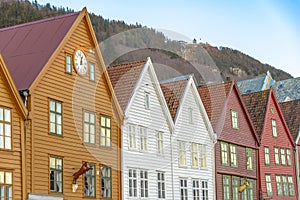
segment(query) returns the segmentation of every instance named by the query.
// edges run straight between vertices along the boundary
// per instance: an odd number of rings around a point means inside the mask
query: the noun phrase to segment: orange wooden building
[[[120,147],[121,143],[120,128],[122,121],[122,112],[114,94],[86,8],[81,11],[65,15],[0,29],[0,50],[18,90],[23,98],[23,104],[28,108],[30,121],[27,135],[24,139],[26,143],[26,163],[21,161],[26,170],[26,181],[22,182],[24,189],[24,197],[15,199],[59,199],[72,200],[89,198],[100,199],[121,199],[121,173],[120,169],[121,157]],[[22,131],[16,127],[13,147],[16,152],[4,151],[7,156],[14,154],[19,161],[21,157],[21,144],[25,144],[21,140]],[[21,192],[21,187],[18,180],[21,179],[20,166],[15,166],[13,187],[15,196],[19,196]],[[12,108],[13,122],[22,126],[22,118],[26,113],[17,114],[13,106],[5,101],[4,107]],[[0,100],[0,112],[2,105]]]

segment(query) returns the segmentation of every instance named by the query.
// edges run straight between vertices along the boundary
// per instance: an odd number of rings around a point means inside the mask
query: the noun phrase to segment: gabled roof
[[[283,102],[287,100],[293,100],[300,99],[300,76],[299,78],[295,78],[279,81],[275,83],[274,89],[278,102]]]
[[[264,125],[266,113],[267,108],[270,94],[270,90],[263,90],[265,91],[258,92],[242,95],[245,104],[249,114],[251,118],[255,128],[257,134],[260,139],[261,139]]]
[[[297,100],[284,102],[283,102],[279,104],[281,108],[281,110],[284,116],[286,122],[289,128],[291,134],[295,142],[296,142],[297,136],[298,138],[300,123],[300,99]]]
[[[205,108],[208,116],[215,131],[217,131],[217,126],[219,125],[225,105],[227,98],[232,87],[233,81],[223,83],[219,84],[210,85],[199,87],[197,88]]]
[[[16,107],[18,110],[23,119],[26,119],[28,115],[28,111],[25,107],[17,89],[11,76],[8,70],[1,54],[0,55],[0,76],[2,76],[4,80],[3,81],[7,83],[6,87],[7,86],[9,91],[12,98],[16,103],[17,106]]]
[[[14,26],[6,28],[0,29],[0,53],[2,54],[5,61],[18,90],[24,90],[29,88],[35,80],[50,58],[62,41],[78,17],[80,13],[78,12],[37,21]]]
[[[274,81],[269,71],[268,70],[266,75],[255,78],[245,80],[241,81],[238,81],[237,84],[241,94],[247,94],[255,92],[257,92],[268,89],[275,84],[275,79]]]
[[[145,60],[143,61],[135,62],[117,65],[113,66],[109,66],[107,69],[109,76],[120,106],[124,113],[130,100],[133,95],[134,90],[139,79],[141,75],[141,73],[147,61]]]
[[[176,79],[176,81],[171,81],[173,80],[167,81],[163,81],[162,85],[161,83],[161,88],[162,90],[169,109],[171,115],[173,119],[174,122],[175,120],[180,103],[188,82],[188,77],[181,77],[180,79]]]

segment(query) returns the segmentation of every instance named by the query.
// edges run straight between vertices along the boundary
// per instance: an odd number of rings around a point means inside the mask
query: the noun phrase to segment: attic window
[[[272,127],[273,137],[277,138],[278,136],[277,129],[276,120],[274,119],[272,119]]]
[[[150,109],[150,93],[146,92],[145,93],[145,107],[146,109]]]
[[[72,72],[72,56],[70,54],[66,54],[66,67],[65,65],[66,69],[65,67],[66,73],[67,73],[71,74]]]
[[[191,108],[188,109],[189,115],[189,123],[192,124],[193,124],[193,109]]]
[[[238,129],[238,112],[234,110],[231,110],[232,125],[233,130],[234,129]]]

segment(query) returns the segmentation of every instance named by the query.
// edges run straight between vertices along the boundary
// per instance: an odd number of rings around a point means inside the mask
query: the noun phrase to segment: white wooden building
[[[108,72],[118,100],[124,113],[124,122],[122,128],[122,181],[123,199],[174,199],[173,194],[172,182],[171,135],[174,125],[161,89],[158,81],[150,57],[146,61],[131,63],[108,67]]]
[[[161,86],[167,102],[172,117],[175,125],[171,143],[172,144],[173,174],[174,199],[181,199],[186,200],[201,199],[210,200],[215,199],[215,183],[214,160],[214,145],[217,139],[214,133],[194,82],[192,76],[185,76],[175,80],[162,82]]]

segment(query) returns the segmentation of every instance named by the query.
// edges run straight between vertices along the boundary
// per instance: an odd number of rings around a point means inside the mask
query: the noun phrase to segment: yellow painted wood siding
[[[22,165],[21,150],[21,126],[22,116],[17,108],[16,102],[13,98],[11,92],[8,88],[9,88],[7,81],[5,81],[4,77],[1,71],[0,72],[0,107],[5,107],[11,109],[12,121],[12,147],[11,151],[9,150],[0,150],[0,171],[4,170],[8,170],[13,172],[13,193],[14,199],[18,200],[22,200],[22,173],[21,169]]]
[[[49,156],[51,155],[63,158],[63,194],[56,194],[64,197],[65,200],[70,199],[74,200],[83,198],[83,177],[81,176],[77,182],[79,187],[75,193],[72,192],[72,174],[79,170],[84,161],[91,163],[96,164],[96,197],[98,200],[101,196],[101,176],[100,165],[107,165],[112,167],[112,199],[119,199],[121,190],[120,187],[120,131],[116,115],[113,108],[111,97],[106,81],[101,73],[99,61],[97,55],[89,54],[88,50],[95,48],[89,35],[87,23],[84,19],[70,36],[58,55],[50,63],[51,65],[45,74],[31,93],[32,138],[33,142],[32,159],[33,164],[32,171],[32,184],[31,193],[57,195],[49,192]],[[85,76],[76,75],[74,66],[72,75],[65,73],[65,53],[73,54],[76,48],[81,48],[88,57],[88,61],[95,64],[95,81],[89,81],[89,70]],[[63,136],[49,134],[49,99],[57,100],[62,102],[63,114]],[[85,145],[83,141],[83,115],[84,111],[96,112],[96,141],[95,145]],[[112,121],[112,147],[100,147],[100,115],[110,116]]]

